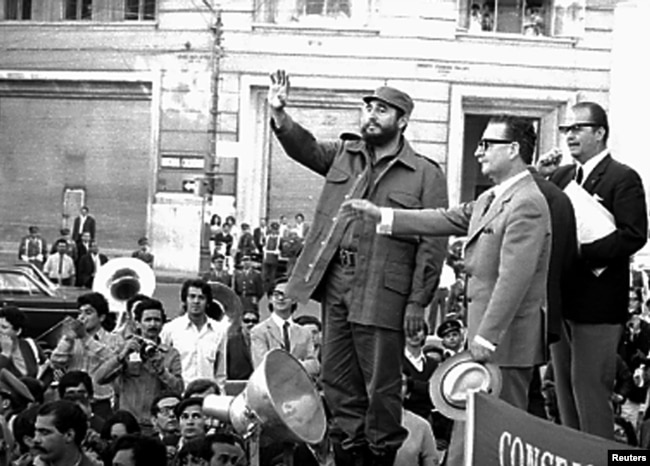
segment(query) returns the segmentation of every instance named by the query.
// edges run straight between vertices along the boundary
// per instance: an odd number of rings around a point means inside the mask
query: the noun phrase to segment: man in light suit
[[[272,312],[269,318],[252,328],[251,333],[251,350],[254,368],[258,367],[267,351],[277,348],[282,348],[288,351],[301,362],[308,373],[314,377],[318,376],[320,368],[311,333],[308,329],[293,322],[292,315],[297,307],[297,303],[286,295],[287,279],[278,279],[270,295],[269,307]]]
[[[646,244],[648,228],[644,189],[639,175],[631,168],[613,159],[607,148],[609,129],[607,114],[600,105],[590,102],[582,102],[575,105],[568,114],[568,119],[559,129],[565,136],[570,153],[578,164],[560,167],[550,177],[562,189],[573,179],[613,215],[616,230],[603,238],[580,246],[580,256],[576,262],[573,287],[563,314],[565,331],[562,340],[551,347],[560,415],[563,424],[603,438],[614,439],[614,419],[610,399],[614,385],[617,349],[628,314],[629,258]],[[592,271],[597,268],[605,268],[598,276]]]
[[[467,235],[465,250],[465,267],[468,279],[466,296],[468,303],[468,346],[476,361],[492,361],[500,366],[503,377],[503,386],[500,396],[503,400],[521,409],[527,409],[527,397],[534,366],[544,362],[544,309],[546,298],[546,286],[551,244],[551,228],[549,208],[544,197],[527,168],[532,159],[536,138],[534,128],[529,120],[516,117],[496,117],[489,121],[475,154],[481,166],[481,171],[495,182],[496,186],[482,194],[475,202],[448,209],[402,210],[380,209],[364,200],[349,201],[344,207],[361,211],[376,221],[380,221],[378,231],[396,236],[411,235]],[[452,436],[452,444],[458,441],[459,429]],[[448,464],[458,464],[450,456]]]
[[[83,233],[86,232],[90,233],[91,240],[95,238],[96,228],[96,223],[94,218],[89,213],[89,208],[86,206],[82,206],[80,210],[80,215],[75,218],[73,225],[72,234],[72,238],[75,243],[78,243],[81,239]]]

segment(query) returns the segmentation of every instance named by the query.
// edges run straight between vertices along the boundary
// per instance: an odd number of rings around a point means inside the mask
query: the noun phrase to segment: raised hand
[[[560,165],[562,158],[562,154],[561,150],[557,148],[554,148],[549,151],[543,154],[538,158],[537,165],[537,169],[539,173],[543,176],[547,177],[554,173]]]
[[[267,99],[271,108],[275,110],[282,110],[286,105],[288,100],[290,83],[289,82],[289,78],[285,71],[286,70],[278,70],[270,74],[271,84],[269,88]]]

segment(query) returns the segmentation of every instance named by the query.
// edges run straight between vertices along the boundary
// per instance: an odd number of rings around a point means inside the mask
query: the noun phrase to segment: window
[[[367,24],[372,1],[368,0],[256,0],[256,7],[255,11],[256,21],[260,22],[280,24],[301,24],[309,26],[319,26],[336,24],[342,22],[353,22],[357,24]]]
[[[2,294],[10,296],[21,295],[35,295],[44,294],[42,290],[40,290],[38,286],[26,276],[22,274],[9,272],[5,272],[0,275]]]
[[[101,22],[142,21],[156,21],[158,0],[0,0],[0,20],[26,20],[50,22],[65,21]]]
[[[155,20],[156,0],[126,0],[125,5],[125,20],[132,20],[141,21],[144,20]]]
[[[521,34],[529,36],[545,36],[576,37],[581,36],[584,29],[585,0],[458,0],[459,27],[471,33],[502,33]]]
[[[32,0],[5,0],[5,20],[31,20],[31,6]]]
[[[67,0],[65,10],[65,20],[92,20],[92,0]]]

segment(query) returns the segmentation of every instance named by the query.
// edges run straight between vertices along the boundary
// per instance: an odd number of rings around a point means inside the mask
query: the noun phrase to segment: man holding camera
[[[118,408],[132,412],[138,420],[145,435],[152,432],[150,409],[153,400],[164,392],[183,393],[183,384],[180,355],[177,349],[160,343],[160,333],[166,317],[162,302],[148,297],[137,303],[134,309],[134,317],[138,333],[128,338],[123,349],[100,366],[97,372],[97,379],[100,384],[114,383],[119,397]]]

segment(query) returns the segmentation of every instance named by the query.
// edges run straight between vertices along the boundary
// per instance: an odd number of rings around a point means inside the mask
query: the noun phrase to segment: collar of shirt
[[[425,356],[420,349],[419,355],[415,356],[409,351],[405,347],[404,354],[407,359],[418,371],[422,372],[424,368]]]
[[[518,181],[522,179],[530,173],[526,170],[525,170],[511,177],[497,185],[495,185],[492,189],[495,195],[495,200],[499,198],[506,190],[512,186]]]
[[[289,322],[289,323],[290,328],[293,324],[291,317],[285,321],[285,320],[278,316],[276,313],[272,312],[270,315],[271,320],[279,327],[282,332],[282,330],[285,322]]]
[[[593,157],[583,164],[578,163],[578,165],[581,165],[583,170],[583,184],[590,174],[594,169],[609,153],[609,149],[606,149],[601,152]]]
[[[181,316],[179,317],[183,319],[184,319],[184,327],[186,328],[195,327],[200,331],[206,328],[210,330],[213,330],[213,326],[217,322],[212,319],[206,316],[206,322],[204,326],[199,329],[196,326],[189,318],[187,312]]]

